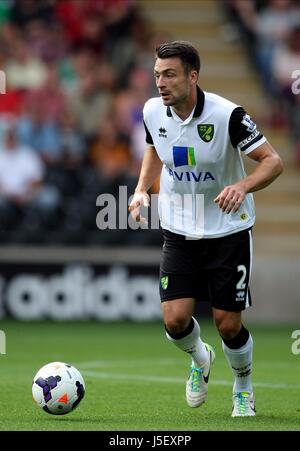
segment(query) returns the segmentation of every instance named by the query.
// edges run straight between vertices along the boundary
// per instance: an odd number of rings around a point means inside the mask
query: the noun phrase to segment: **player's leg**
[[[162,309],[167,338],[180,349],[190,355],[193,361],[193,364],[197,367],[202,367],[208,360],[208,352],[203,342],[200,337],[200,327],[196,319],[192,317],[195,300],[192,298],[187,298],[185,299],[181,299],[166,301],[162,302]]]
[[[187,402],[190,407],[199,407],[205,400],[208,389],[208,379],[211,366],[215,357],[214,352],[210,346],[203,342],[200,336],[200,328],[199,324],[193,316],[194,306],[195,302],[194,298],[182,298],[162,302],[162,308],[167,338],[180,349],[190,355],[192,359],[190,373],[186,386],[186,398]]]
[[[163,317],[165,325],[167,338],[177,347],[191,356],[191,369],[189,378],[186,387],[186,397],[188,405],[192,407],[197,407],[203,403],[207,392],[207,383],[211,362],[214,357],[208,345],[204,344],[200,337],[200,327],[193,315],[195,300],[199,291],[200,276],[197,272],[199,259],[201,258],[201,240],[196,242],[186,240],[184,236],[178,235],[168,231],[164,230],[164,242],[160,267],[160,296],[162,304]]]
[[[251,270],[252,250],[252,238],[250,229],[212,241],[210,252],[217,256],[210,264],[212,268],[209,275],[209,282],[214,320],[222,339],[223,350],[235,377],[233,389],[233,401],[234,405],[233,416],[242,416],[255,415],[252,399],[253,394],[252,381],[252,359],[253,341],[249,332],[242,324],[242,316],[241,312],[251,305],[251,297],[248,288]]]
[[[242,325],[241,312],[231,312],[213,308],[213,315],[216,326],[222,339],[222,345],[225,355],[234,375],[233,394],[233,416],[254,416],[255,412],[252,379],[252,365],[253,341],[250,332]]]

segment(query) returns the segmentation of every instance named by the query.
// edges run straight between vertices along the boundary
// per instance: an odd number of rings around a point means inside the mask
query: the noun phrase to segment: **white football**
[[[83,398],[85,393],[85,384],[82,375],[74,366],[61,362],[52,362],[41,367],[34,377],[32,387],[32,392],[33,398],[37,405],[49,414],[60,415],[67,414],[76,408]]]

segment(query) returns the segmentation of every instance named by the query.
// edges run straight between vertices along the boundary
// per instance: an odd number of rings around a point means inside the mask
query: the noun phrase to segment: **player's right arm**
[[[129,207],[129,211],[135,221],[146,222],[145,218],[142,217],[140,213],[140,207],[142,206],[149,207],[150,203],[150,199],[148,193],[148,191],[154,183],[158,176],[160,175],[162,167],[162,162],[159,157],[154,146],[152,145],[148,145],[145,151],[141,169],[139,178],[132,201],[130,203]]]

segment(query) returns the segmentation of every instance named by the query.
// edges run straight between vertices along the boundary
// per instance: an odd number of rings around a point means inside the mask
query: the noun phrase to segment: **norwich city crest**
[[[214,125],[212,124],[198,124],[197,127],[200,138],[205,142],[209,142],[213,139],[214,133]]]
[[[161,278],[161,286],[163,290],[166,290],[168,286],[169,279],[168,276],[165,276]]]

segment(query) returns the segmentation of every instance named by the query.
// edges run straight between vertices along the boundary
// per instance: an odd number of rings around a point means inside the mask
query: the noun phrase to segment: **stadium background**
[[[150,0],[58,0],[0,0],[0,69],[6,73],[6,94],[0,94],[0,329],[6,333],[6,355],[1,355],[1,387],[0,430],[299,430],[299,344],[292,332],[299,328],[300,229],[299,142],[299,96],[291,95],[292,71],[300,69],[299,30],[299,3],[286,0],[200,0],[194,1]],[[120,185],[126,186],[129,195],[134,189],[144,148],[144,133],[141,112],[145,99],[157,93],[152,79],[154,44],[171,39],[189,39],[199,49],[202,61],[200,87],[229,98],[245,107],[281,155],[285,164],[285,171],[273,185],[255,194],[257,221],[254,231],[254,264],[251,284],[254,306],[245,315],[246,324],[250,323],[255,343],[254,387],[258,402],[258,414],[255,421],[230,421],[232,377],[222,352],[219,338],[209,318],[209,307],[204,303],[198,310],[205,339],[216,347],[217,356],[210,383],[209,401],[200,412],[185,406],[183,387],[188,367],[188,360],[165,340],[160,315],[157,281],[161,239],[159,231],[139,230],[98,230],[96,197],[103,192],[118,195]],[[76,414],[55,419],[41,412],[31,402],[32,377],[42,364],[58,360],[70,362],[82,370],[87,386],[86,397]],[[6,167],[7,143],[12,147],[26,146],[20,153],[27,156],[22,164]],[[247,170],[253,168],[252,162],[246,159]],[[35,175],[35,183],[28,177],[28,172]],[[0,354],[4,352],[4,343],[0,341]]]
[[[118,186],[127,186],[128,196],[133,193],[144,149],[144,133],[142,123],[142,107],[146,99],[156,94],[152,73],[154,45],[172,39],[190,40],[199,50],[202,62],[200,84],[203,89],[223,95],[244,106],[279,152],[285,162],[285,172],[273,185],[256,194],[257,222],[254,231],[254,265],[251,284],[255,306],[247,315],[249,320],[274,323],[294,321],[300,317],[299,289],[300,255],[299,116],[300,102],[289,94],[293,75],[280,73],[281,57],[287,70],[300,69],[299,29],[295,31],[293,54],[286,49],[299,19],[299,3],[286,0],[264,1],[164,1],[90,0],[62,1],[6,0],[0,4],[0,65],[6,76],[6,93],[0,97],[0,147],[4,150],[10,135],[15,135],[15,152],[30,152],[35,158],[28,158],[28,166],[0,160],[1,214],[0,253],[1,275],[1,315],[25,319],[53,318],[70,319],[90,318],[105,319],[154,319],[160,316],[156,282],[161,242],[160,232],[147,230],[99,230],[96,225],[97,208],[96,201],[98,194],[111,193],[118,199]],[[208,314],[208,306],[202,305],[203,313]],[[246,160],[247,169],[253,168]]]

